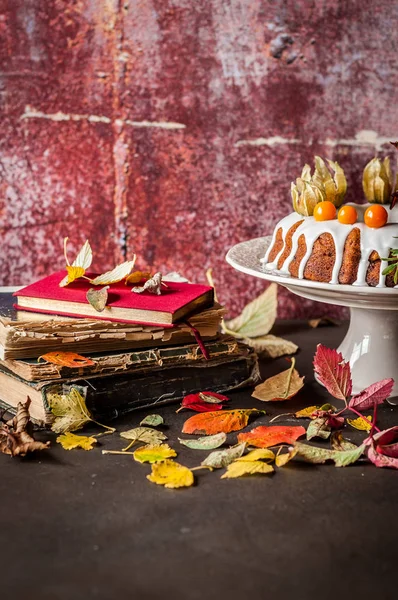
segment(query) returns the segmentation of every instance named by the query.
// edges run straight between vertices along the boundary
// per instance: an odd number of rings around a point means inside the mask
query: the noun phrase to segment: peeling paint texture
[[[346,170],[349,186],[348,200],[362,199],[361,176],[363,165],[376,154],[395,156],[387,141],[398,138],[398,3],[388,0],[204,0],[13,0],[0,7],[0,236],[0,285],[22,285],[63,266],[62,239],[67,235],[74,250],[88,237],[94,249],[96,270],[106,269],[137,252],[140,267],[165,271],[176,270],[201,283],[211,265],[221,300],[229,306],[232,315],[265,286],[264,282],[236,272],[223,261],[228,248],[239,241],[271,233],[277,221],[291,210],[290,181],[298,176],[304,163],[316,154],[339,161]],[[280,317],[298,317],[340,313],[340,309],[300,299],[280,289]]]

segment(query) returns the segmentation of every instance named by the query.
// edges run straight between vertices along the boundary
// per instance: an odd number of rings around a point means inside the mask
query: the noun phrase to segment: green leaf
[[[206,450],[211,450],[219,447],[225,442],[227,438],[226,434],[222,432],[217,434],[202,437],[195,439],[184,439],[178,438],[180,443],[185,446],[191,449]]]
[[[161,432],[157,430],[146,427],[138,427],[120,433],[120,436],[124,439],[130,440],[132,443],[129,444],[128,448],[132,446],[135,442],[141,442],[147,444],[153,444],[155,445],[160,443],[168,437]]]
[[[246,447],[246,443],[245,442],[227,449],[219,451],[213,452],[206,457],[201,463],[202,466],[209,467],[216,469],[226,467],[234,461],[242,456],[244,452]]]
[[[353,450],[357,448],[357,445],[343,438],[341,431],[336,431],[332,433],[330,443],[331,441],[331,446],[333,450],[340,451]]]
[[[315,437],[318,437],[324,439],[328,439],[330,435],[331,430],[327,423],[328,419],[327,417],[318,417],[310,422],[309,427],[308,425],[306,437],[308,441]]]
[[[225,332],[238,338],[243,338],[247,337],[251,338],[265,335],[269,333],[275,321],[277,312],[277,285],[273,282],[260,296],[245,306],[242,312],[238,317],[226,322],[223,328]]]
[[[293,445],[296,452],[296,456],[298,456],[313,464],[322,464],[329,460],[335,461],[335,467],[342,467],[347,466],[357,461],[363,453],[365,449],[365,444],[350,450],[340,451],[325,449],[297,442]]]
[[[150,414],[145,417],[140,423],[141,426],[147,425],[146,426],[154,427],[159,426],[164,424],[164,420],[162,416],[158,414]]]
[[[365,449],[365,444],[362,445],[354,449],[343,451],[336,451],[333,459],[335,463],[336,467],[342,467],[347,466],[357,461],[363,453]]]

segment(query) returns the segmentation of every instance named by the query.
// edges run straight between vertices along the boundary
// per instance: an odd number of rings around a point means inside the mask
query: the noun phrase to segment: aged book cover
[[[89,319],[80,319],[46,315],[13,309],[13,300],[11,294],[0,293],[0,359],[34,358],[51,351],[57,350],[72,351],[85,355],[95,352],[107,352],[190,343],[195,341],[194,333],[187,324],[182,323],[170,328],[155,326],[147,326]],[[204,341],[217,337],[224,310],[218,303],[213,306],[191,316],[188,321],[199,333]]]
[[[121,375],[99,376],[38,382],[29,382],[4,368],[0,367],[0,405],[12,413],[19,402],[24,401],[28,395],[31,399],[30,413],[34,422],[40,426],[51,426],[52,416],[48,398],[50,393],[67,393],[73,386],[86,396],[88,408],[96,419],[109,420],[132,410],[180,400],[185,395],[205,390],[223,392],[257,382],[259,378],[257,355],[242,345],[238,352],[212,358],[207,361],[191,361],[186,363],[161,367],[155,365],[126,374]]]
[[[159,295],[147,292],[140,294],[132,292],[132,288],[123,281],[109,285],[107,306],[103,312],[98,312],[87,300],[86,295],[88,290],[93,287],[90,282],[82,278],[74,281],[65,287],[60,287],[60,283],[65,276],[65,271],[61,270],[15,292],[16,300],[16,308],[28,311],[78,317],[87,317],[97,320],[113,320],[154,325],[169,326],[214,303],[214,291],[212,287],[205,285],[181,282],[167,282]],[[97,274],[91,273],[85,273],[88,277],[95,278]]]

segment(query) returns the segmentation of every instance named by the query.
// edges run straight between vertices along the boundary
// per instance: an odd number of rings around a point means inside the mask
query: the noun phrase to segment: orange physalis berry
[[[387,222],[388,218],[388,214],[386,210],[382,205],[378,204],[373,204],[367,208],[364,215],[364,219],[365,223],[368,227],[375,228],[379,228],[384,226]]]
[[[356,209],[352,206],[346,205],[341,207],[338,213],[338,219],[340,223],[345,224],[353,224],[357,221],[358,215]]]
[[[322,221],[331,220],[336,217],[336,208],[332,202],[328,201],[323,201],[315,204],[313,215],[316,221]]]

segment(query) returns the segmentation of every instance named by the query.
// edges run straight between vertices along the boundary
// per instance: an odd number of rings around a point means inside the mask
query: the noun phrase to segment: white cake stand
[[[271,241],[271,235],[240,243],[231,248],[226,257],[227,262],[236,269],[249,275],[278,283],[297,295],[312,300],[349,307],[351,315],[350,324],[347,334],[338,349],[342,354],[345,360],[350,362],[353,381],[353,392],[357,393],[372,383],[392,376],[396,381],[392,395],[398,397],[398,288],[374,288],[366,286],[339,285],[315,282],[280,275],[274,271],[267,271],[260,261],[264,256]]]

